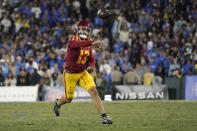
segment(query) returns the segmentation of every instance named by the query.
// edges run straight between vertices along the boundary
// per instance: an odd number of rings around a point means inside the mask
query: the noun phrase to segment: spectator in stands
[[[27,86],[28,84],[27,73],[24,66],[23,65],[20,69],[20,73],[17,77],[17,86]]]
[[[170,71],[172,71],[171,75],[172,73],[171,77],[172,75],[172,77],[181,78],[180,70],[177,68],[174,69]]]
[[[0,67],[0,86],[4,86],[5,85],[4,81],[5,83],[5,79],[4,76],[2,72],[2,69]]]
[[[194,74],[197,75],[197,64],[196,62],[195,67]]]
[[[187,75],[194,75],[194,68],[193,67],[189,67]]]
[[[48,71],[49,75],[51,75],[55,72],[59,73],[60,71],[58,63],[54,63],[53,67],[51,67]]]
[[[140,58],[145,56],[146,54],[147,49],[147,45],[145,43],[142,45],[142,49],[140,51],[139,56]]]
[[[129,61],[128,58],[129,57],[124,56],[126,57],[123,57],[119,62],[120,67],[121,65],[121,71],[124,72],[126,67],[128,68],[125,70],[129,70],[132,65]]]
[[[16,79],[16,68],[17,70],[16,62],[11,62],[10,66],[10,70],[9,68],[10,72],[12,72],[12,73]]]
[[[48,56],[47,60],[49,64],[49,68],[51,68],[55,65],[54,64],[58,62],[58,59],[56,53],[54,51],[50,51],[49,54],[49,58]],[[49,44],[49,46],[50,46],[50,45]]]
[[[191,59],[188,59],[186,62],[186,63],[183,68],[184,72],[184,74],[188,74],[188,73],[190,69],[190,73],[192,71],[193,73],[194,68],[194,64],[193,64]]]
[[[149,60],[149,64],[148,62],[147,66],[150,66],[152,74],[153,73],[155,73],[157,69],[158,65],[157,64],[154,60],[154,58],[150,58]]]
[[[62,83],[63,77],[63,70],[59,71],[61,72],[57,72],[58,74],[57,80],[57,84],[59,88],[62,87],[63,87],[63,81]]]
[[[130,35],[129,30],[129,29],[126,23],[125,23],[121,25],[121,30],[120,31],[119,38],[122,43],[124,43],[124,45],[128,45],[129,37],[129,33]]]
[[[40,83],[41,76],[37,73],[37,69],[33,69],[33,68],[30,70],[29,71],[27,74],[27,79],[28,85],[36,85]]]
[[[43,84],[43,86],[51,86],[51,80],[47,72],[44,72],[43,76],[42,76],[41,80]]]
[[[1,20],[1,24],[3,27],[3,32],[8,33],[9,33],[10,29],[10,28],[12,25],[11,21],[9,17],[9,13],[7,11],[4,15],[3,13],[3,19]]]
[[[108,62],[107,59],[104,59],[103,65],[102,63],[100,66],[99,70],[101,73],[104,69],[107,73],[107,74],[111,74],[111,67]]]
[[[196,48],[193,54],[193,58],[196,63],[197,61],[197,48]],[[195,43],[196,41],[197,43],[197,36],[196,37]],[[195,34],[197,35],[197,33]]]
[[[159,66],[156,71],[155,73],[155,77],[153,77],[152,82],[153,85],[155,85],[159,86],[164,83],[165,77],[164,72],[162,66]]]
[[[27,70],[29,67],[34,69],[38,69],[38,65],[34,60],[33,58],[29,58],[28,60],[28,64],[27,62],[25,66],[26,68]]]
[[[123,79],[124,83],[124,84],[129,85],[134,85],[139,83],[139,77],[136,72],[135,72],[133,67],[131,65],[129,72],[128,72],[125,74]]]
[[[7,63],[4,59],[1,59],[0,62],[0,68],[2,69],[2,73],[3,73],[5,79],[8,75],[9,67],[8,61]]]
[[[115,67],[117,64],[118,56],[117,56],[113,53],[110,54],[110,59],[109,57],[108,62],[111,67]]]
[[[38,70],[38,74],[42,77],[46,71],[44,68],[44,65],[40,64],[39,65]]]
[[[143,69],[142,69],[140,64],[138,63],[136,63],[135,68],[134,72],[135,71],[137,73],[139,81],[138,80],[138,84],[142,84],[142,80],[144,72],[143,73]]]
[[[166,58],[165,58],[163,62],[164,72],[165,70],[165,75],[168,76],[170,64],[172,59],[171,60],[171,55],[168,54]]]
[[[2,19],[3,15],[3,13],[7,12],[6,11],[5,7],[6,9],[6,7],[4,2],[2,1],[0,1],[0,19]]]
[[[58,82],[58,72],[56,72],[52,73],[52,77],[51,75],[52,78],[51,87],[59,87]]]
[[[155,76],[160,77],[162,81],[163,82],[164,82],[165,74],[164,76],[164,71],[162,67],[163,66],[159,66],[156,71],[155,74]]]
[[[16,67],[17,65],[16,72],[16,76],[20,75],[20,70],[21,68],[25,68],[25,62],[23,62],[21,57],[20,56],[16,56]]]
[[[145,86],[150,86],[152,82],[152,80],[154,76],[154,75],[151,71],[151,67],[149,67],[148,66],[147,71],[144,75],[143,78],[143,82]]]
[[[121,71],[123,75],[123,76],[129,71],[127,63],[126,65],[125,63],[122,67],[121,65],[122,69],[121,67]]]
[[[121,43],[119,38],[116,38],[116,43],[113,44],[113,50],[115,54],[117,54],[124,49],[124,45],[122,42]]]
[[[32,9],[31,7],[31,12],[34,14],[36,19],[40,19],[41,9],[38,2],[34,2],[33,5]]]
[[[5,80],[5,86],[10,86],[8,87],[16,86],[16,79],[12,72],[11,73],[11,69],[10,71],[9,69],[8,76]]]
[[[123,84],[123,76],[122,72],[120,72],[119,68],[116,66],[112,68],[111,76],[112,86],[113,87],[115,85],[119,85]]]
[[[148,66],[146,65],[146,61],[143,56],[142,58],[141,56],[140,63],[141,63],[140,70],[142,70],[142,74],[144,75],[147,71]]]
[[[168,76],[172,76],[171,75],[172,70],[177,69],[179,70],[180,69],[180,65],[181,64],[177,63],[177,58],[173,58],[173,60],[171,64],[170,64]]]
[[[107,84],[105,88],[107,93],[111,93],[111,75],[106,73],[108,72],[104,69],[103,69],[101,73],[101,77],[105,79],[107,82]]]

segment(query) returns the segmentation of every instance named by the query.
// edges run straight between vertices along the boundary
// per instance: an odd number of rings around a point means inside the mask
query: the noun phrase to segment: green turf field
[[[150,101],[126,101],[122,102],[108,102],[104,103],[105,109],[114,121],[114,125],[101,125],[100,117],[97,111],[91,102],[74,102],[68,105],[64,105],[61,109],[61,117],[55,117],[53,113],[52,114],[53,103],[45,103],[41,102],[37,103],[0,103],[0,131],[21,131],[25,130],[42,131],[101,131],[109,130],[114,131],[181,131],[197,131],[197,102],[173,101],[164,102]]]

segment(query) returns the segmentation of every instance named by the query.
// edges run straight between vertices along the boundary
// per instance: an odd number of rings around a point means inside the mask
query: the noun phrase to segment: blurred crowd
[[[22,86],[39,84],[40,86],[62,87],[62,74],[65,62],[63,60],[66,50],[66,45],[69,38],[73,33],[73,26],[77,21],[84,20],[88,21],[91,25],[92,29],[92,38],[101,40],[104,44],[104,50],[93,49],[96,59],[96,70],[98,74],[95,76],[96,86],[106,89],[109,93],[113,84],[138,84],[151,85],[155,77],[162,83],[166,77],[181,77],[188,74],[197,74],[197,0],[103,0],[13,0],[0,0],[0,86]],[[97,10],[104,8],[111,9],[111,15],[105,19],[101,19],[96,16]]]

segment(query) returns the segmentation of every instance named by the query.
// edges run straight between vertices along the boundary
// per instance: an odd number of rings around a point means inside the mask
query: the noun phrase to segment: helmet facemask
[[[78,34],[77,34],[80,38],[85,39],[87,39],[89,37],[90,33],[90,29],[87,27],[79,27],[78,30]]]
[[[88,38],[90,35],[90,27],[89,23],[85,21],[83,21],[79,22],[76,26],[77,26],[76,34],[82,39],[88,39]]]

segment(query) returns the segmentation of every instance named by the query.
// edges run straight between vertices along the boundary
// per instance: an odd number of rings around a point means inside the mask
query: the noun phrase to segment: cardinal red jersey
[[[82,40],[77,36],[75,35],[71,37],[68,42],[66,56],[65,54],[64,61],[66,63],[65,70],[66,70],[73,73],[78,73],[82,71],[87,68],[87,61],[89,65],[90,66],[94,67],[95,65],[95,59],[93,54],[92,53],[92,42],[88,37],[88,40]]]

